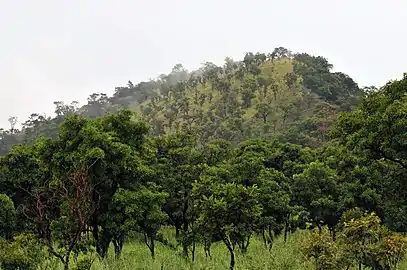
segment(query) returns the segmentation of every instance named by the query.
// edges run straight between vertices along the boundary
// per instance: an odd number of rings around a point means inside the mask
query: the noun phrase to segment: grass
[[[181,250],[174,251],[162,245],[157,245],[156,255],[156,259],[153,261],[147,248],[143,243],[135,242],[127,244],[124,248],[121,259],[115,260],[113,254],[109,254],[108,260],[95,262],[92,269],[118,269],[122,270],[139,269],[149,269],[153,270],[170,269],[211,269],[215,270],[228,269],[229,265],[229,254],[222,243],[215,243],[211,250],[212,258],[206,258],[202,247],[197,247],[195,261],[193,262],[189,259],[184,258],[181,254]],[[236,251],[237,269],[310,269],[307,264],[302,262],[301,257],[296,247],[295,239],[292,239],[284,245],[281,240],[277,242],[271,253],[265,248],[260,240],[256,238],[252,242],[247,253],[243,255]]]
[[[138,269],[149,269],[153,270],[168,269],[206,269],[221,270],[229,268],[229,254],[222,243],[216,243],[211,249],[212,259],[206,258],[202,247],[197,247],[195,262],[190,259],[185,259],[181,254],[181,250],[177,251],[173,251],[162,245],[157,245],[157,253],[155,261],[152,260],[147,248],[141,243],[130,243],[124,248],[124,252],[122,258],[118,260],[114,260],[112,255],[105,262],[96,262],[93,269],[119,269],[123,270]],[[270,253],[259,239],[255,238],[252,242],[247,253],[243,255],[237,252],[236,265],[238,269],[282,269],[311,269],[307,263],[302,262],[300,253],[297,248],[298,239],[292,238],[284,245],[283,241],[278,241]]]
[[[211,249],[212,258],[206,258],[202,246],[197,246],[195,260],[193,263],[191,258],[183,258],[181,248],[173,250],[159,243],[156,246],[156,257],[153,261],[148,249],[143,242],[137,241],[132,241],[127,243],[124,247],[122,255],[119,259],[115,259],[113,250],[110,250],[108,257],[102,261],[96,259],[92,266],[91,270],[110,270],[112,269],[125,270],[188,270],[193,269],[200,270],[220,270],[229,269],[229,262],[230,258],[227,250],[221,242],[214,244]],[[236,270],[265,270],[269,269],[284,270],[309,270],[314,269],[314,264],[303,257],[300,251],[300,246],[306,236],[307,231],[299,231],[289,236],[288,240],[285,244],[282,238],[277,239],[271,251],[264,247],[264,245],[260,237],[254,237],[251,242],[248,251],[244,256],[236,249]],[[62,266],[56,261],[49,261],[47,265],[43,266],[43,269],[62,269]],[[407,259],[400,264],[398,269],[407,269]],[[165,234],[172,234],[172,232],[166,231]]]
[[[110,251],[107,258],[102,261],[96,259],[92,266],[92,270],[106,270],[110,269],[129,270],[159,270],[163,269],[174,270],[195,269],[204,270],[218,270],[229,269],[230,255],[222,242],[213,244],[211,251],[212,258],[206,258],[202,245],[197,245],[195,259],[193,263],[191,259],[182,257],[182,249],[173,250],[160,243],[156,243],[156,257],[153,261],[148,249],[143,242],[137,241],[130,241],[124,246],[122,256],[116,260],[112,249]],[[311,263],[304,260],[299,250],[299,246],[304,235],[303,233],[297,233],[288,238],[287,243],[284,243],[282,239],[277,239],[270,253],[265,247],[260,237],[256,237],[252,238],[249,248],[246,254],[242,254],[236,249],[236,269],[249,269],[253,270],[276,269],[286,270],[303,269],[312,269]],[[62,269],[62,265],[59,264],[57,260],[52,260],[43,265],[42,269]]]

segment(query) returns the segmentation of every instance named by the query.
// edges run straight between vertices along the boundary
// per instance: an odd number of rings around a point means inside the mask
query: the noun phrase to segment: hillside
[[[317,146],[326,140],[330,125],[336,118],[339,112],[352,110],[358,103],[363,92],[349,76],[340,72],[332,72],[332,65],[324,57],[311,55],[304,53],[293,54],[289,50],[279,47],[269,54],[259,53],[247,53],[242,61],[235,61],[227,57],[223,66],[218,66],[212,63],[206,63],[198,70],[189,72],[180,64],[175,65],[171,73],[159,76],[156,80],[141,82],[135,85],[130,80],[126,87],[117,87],[112,98],[102,93],[96,93],[88,96],[88,104],[80,108],[73,102],[69,104],[59,101],[54,102],[56,118],[52,118],[33,113],[20,130],[14,129],[15,119],[10,119],[11,129],[1,132],[0,145],[0,155],[4,155],[13,144],[24,142],[30,142],[39,136],[56,137],[58,126],[68,114],[77,113],[93,118],[116,112],[122,108],[131,108],[150,124],[153,135],[171,134],[181,130],[196,134],[202,143],[218,138],[226,139],[232,142],[237,143],[249,138],[265,138],[276,137],[281,140],[309,146]]]
[[[207,63],[197,71],[189,72],[177,64],[171,73],[153,81],[117,88],[113,98],[103,94],[91,94],[85,107],[55,101],[55,119],[33,114],[23,125],[23,130],[16,129],[16,118],[10,118],[11,128],[2,133],[3,152],[0,158],[0,269],[185,269],[197,268],[236,269],[404,269],[407,261],[407,193],[405,177],[407,170],[407,74],[400,80],[392,81],[378,89],[360,89],[354,81],[343,73],[331,71],[332,67],[324,58],[292,53],[280,47],[271,54],[247,54],[241,63],[228,59],[222,67]]]

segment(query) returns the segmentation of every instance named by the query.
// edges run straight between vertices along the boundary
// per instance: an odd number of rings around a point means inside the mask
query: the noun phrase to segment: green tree
[[[7,239],[11,239],[15,228],[16,217],[16,213],[13,201],[6,195],[4,194],[0,194],[0,237],[3,237]]]
[[[265,169],[260,174],[258,178],[259,192],[259,196],[258,200],[262,207],[262,218],[260,222],[260,226],[263,237],[264,243],[269,245],[269,249],[271,249],[273,245],[273,234],[278,235],[287,225],[289,216],[291,212],[290,201],[291,198],[290,193],[290,187],[288,178],[284,176],[284,174],[274,169]],[[265,233],[268,232],[268,238],[267,240]]]
[[[307,167],[303,172],[304,173],[294,175],[292,187],[292,198],[295,203],[304,207],[310,212],[312,220],[315,226],[322,230],[322,225],[326,225],[330,228],[331,232],[335,233],[334,228],[338,221],[341,215],[341,209],[340,194],[341,190],[338,181],[338,177],[335,171],[331,169],[324,164],[319,162],[312,162]]]
[[[128,230],[136,231],[142,233],[144,237],[144,241],[151,253],[152,258],[155,259],[155,243],[157,236],[157,234],[161,226],[169,217],[161,210],[166,201],[168,194],[153,190],[151,188],[142,188],[138,191],[120,190],[118,192],[118,198],[122,203],[126,205],[126,220],[124,227]]]
[[[370,160],[371,163],[380,165],[377,168],[383,173],[379,174],[381,178],[379,182],[385,181],[381,194],[385,206],[384,217],[385,222],[393,229],[400,231],[407,231],[406,227],[402,225],[405,221],[402,217],[406,215],[407,207],[404,200],[398,200],[406,196],[406,190],[403,175],[405,175],[407,167],[407,147],[405,138],[407,135],[407,124],[406,120],[407,112],[407,100],[405,94],[407,91],[407,74],[401,80],[390,82],[379,90],[370,92],[362,103],[359,108],[351,112],[342,114],[331,135],[338,138],[358,155]]]
[[[185,238],[192,220],[190,219],[195,216],[191,213],[192,207],[191,195],[193,182],[199,179],[202,169],[202,153],[196,147],[196,140],[193,136],[184,134],[179,134],[157,138],[155,143],[157,150],[157,162],[153,166],[156,173],[155,176],[158,183],[169,196],[164,206],[164,210],[168,215],[170,222],[175,226],[177,239],[183,244],[184,250],[184,255],[188,257],[188,246]]]
[[[205,181],[201,183],[194,184],[194,194],[201,199],[196,201],[196,208],[199,212],[198,222],[207,228],[208,231],[214,234],[218,234],[227,248],[230,254],[230,270],[235,269],[235,245],[239,240],[250,237],[254,230],[254,225],[261,215],[261,205],[257,202],[258,191],[258,187],[246,187],[240,184],[230,183],[222,184],[218,182],[210,183]]]
[[[353,218],[348,212],[344,215],[343,232],[344,244],[349,257],[357,264],[359,264],[359,268],[364,265],[373,269],[386,270],[397,269],[397,265],[404,257],[406,252],[407,240],[405,236],[392,233],[385,227],[382,225],[379,217],[373,213],[364,213],[357,218]]]
[[[352,112],[343,114],[339,119],[338,124],[333,132],[333,135],[340,138],[350,146],[364,151],[371,155],[372,158],[379,159],[384,159],[395,163],[404,169],[407,169],[407,147],[405,139],[407,130],[407,124],[406,122],[407,112],[406,108],[407,104],[407,99],[405,95],[407,92],[407,73],[402,80],[389,83],[378,91],[370,94],[362,103],[358,109]]]

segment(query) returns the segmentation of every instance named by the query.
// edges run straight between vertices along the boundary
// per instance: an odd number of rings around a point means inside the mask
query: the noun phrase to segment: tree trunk
[[[267,242],[265,234],[265,230],[263,228],[262,232],[262,236],[263,242],[265,247],[267,248]]]
[[[154,235],[151,235],[150,239],[151,243],[151,254],[154,261],[155,258],[155,246]]]
[[[225,235],[223,235],[223,241],[229,251],[230,255],[230,270],[234,270],[235,264],[235,257],[234,248],[231,241],[230,240],[229,236]]]
[[[96,214],[94,214],[92,220],[92,234],[95,241],[95,245],[96,251],[101,258],[105,258],[111,239],[111,236],[107,232],[106,230],[102,230],[102,232],[100,236],[98,220]]]
[[[92,233],[95,243],[95,248],[97,253],[102,257],[101,254],[102,253],[101,251],[99,235],[99,230],[97,218],[96,214],[94,212],[92,219]]]
[[[183,252],[185,257],[188,257],[188,242],[186,236],[188,231],[189,225],[189,224],[187,216],[188,206],[188,201],[186,200],[184,204],[183,211],[183,237],[182,241],[183,245]]]
[[[183,254],[185,257],[189,257],[187,256],[189,255],[188,248],[187,240],[184,234],[182,241],[183,245]]]
[[[192,244],[192,260],[194,263],[195,259],[195,248],[196,250],[195,236],[192,241],[193,241]]]
[[[251,235],[249,235],[246,240],[244,236],[243,235],[241,242],[240,240],[239,247],[240,249],[242,254],[245,254],[247,251],[248,247],[250,243],[250,241]]]
[[[320,224],[318,222],[317,227],[320,235],[321,233],[322,235],[322,228]]]
[[[205,256],[211,258],[210,248],[211,246],[211,241],[207,239],[204,239],[204,246]]]
[[[284,235],[284,242],[285,244],[287,240],[288,230],[289,223],[287,220],[285,224]]]
[[[180,233],[180,225],[179,227],[176,223],[175,227],[176,229],[176,237],[178,240]]]
[[[103,258],[105,258],[107,254],[112,237],[109,232],[105,229],[102,228],[101,236],[99,239],[99,247],[100,251],[99,255]]]
[[[69,270],[69,259],[67,258],[64,263],[64,270]]]
[[[235,264],[235,255],[232,247],[228,246],[228,248],[230,255],[230,270],[234,270]]]
[[[154,237],[155,233],[153,232],[148,235],[147,232],[144,232],[144,241],[146,245],[150,251],[153,261],[155,258],[155,248]],[[150,239],[150,244],[149,242]]]
[[[271,227],[271,226],[268,227],[269,239],[269,250],[270,252],[273,246],[273,231]]]
[[[70,254],[72,253],[69,251],[67,251],[65,255],[64,266],[64,270],[69,270]]]
[[[115,254],[116,258],[119,258],[121,254],[121,250],[122,251],[125,239],[125,235],[124,232],[120,232],[119,236],[114,238],[113,242]]]
[[[249,235],[247,239],[247,240],[246,244],[244,248],[245,252],[247,252],[248,247],[249,247],[251,235]]]

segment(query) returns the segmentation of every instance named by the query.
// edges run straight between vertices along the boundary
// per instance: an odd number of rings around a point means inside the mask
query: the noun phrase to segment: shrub
[[[336,270],[343,269],[346,262],[345,258],[341,255],[343,254],[340,246],[337,242],[333,241],[328,231],[325,227],[322,231],[317,230],[313,230],[306,239],[302,245],[301,250],[304,256],[309,259],[313,258],[315,267],[316,270]]]
[[[2,269],[7,270],[13,270],[17,269],[26,270],[33,270],[37,268],[45,257],[47,254],[33,234],[22,234],[15,237],[13,242],[9,242],[4,239],[0,240],[0,264]]]

